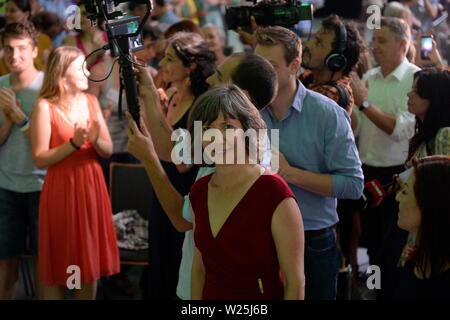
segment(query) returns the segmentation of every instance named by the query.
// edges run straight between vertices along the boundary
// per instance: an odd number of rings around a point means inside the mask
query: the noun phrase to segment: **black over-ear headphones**
[[[343,53],[346,47],[347,43],[347,32],[344,25],[341,21],[339,24],[339,30],[337,51],[333,50],[325,59],[325,64],[330,71],[334,72],[338,72],[344,70],[347,65],[347,60]]]

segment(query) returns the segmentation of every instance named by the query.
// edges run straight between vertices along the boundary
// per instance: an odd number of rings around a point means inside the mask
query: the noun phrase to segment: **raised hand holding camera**
[[[121,11],[117,10],[115,6],[119,4],[128,1],[122,0],[86,0],[81,3],[85,5],[88,17],[91,21],[92,25],[96,25],[99,18],[106,20],[106,26],[109,44],[100,49],[109,49],[113,57],[119,56],[118,60],[121,67],[121,87],[119,97],[119,111],[121,114],[121,98],[122,90],[125,89],[127,105],[130,113],[137,123],[139,121],[140,107],[138,89],[133,68],[136,64],[133,60],[131,53],[143,49],[143,44],[141,32],[143,27],[150,15],[152,8],[152,4],[151,0],[137,0],[136,3],[147,5],[147,10],[145,15],[140,23],[138,17],[126,18]],[[115,20],[112,22],[107,22],[110,20]]]

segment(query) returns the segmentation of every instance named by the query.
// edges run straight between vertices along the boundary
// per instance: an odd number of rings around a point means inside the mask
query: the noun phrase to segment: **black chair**
[[[112,162],[110,165],[110,184],[109,189],[113,214],[126,210],[136,210],[144,219],[148,219],[151,206],[155,196],[146,172],[144,166],[140,164],[130,164],[116,163]],[[120,249],[121,264],[138,265],[148,265],[149,255],[148,250],[132,250]]]

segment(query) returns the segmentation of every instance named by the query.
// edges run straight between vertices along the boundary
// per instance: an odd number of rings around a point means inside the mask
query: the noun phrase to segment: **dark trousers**
[[[395,194],[390,194],[377,208],[368,208],[363,212],[361,217],[362,227],[362,239],[368,249],[369,261],[370,265],[376,265],[380,267],[381,273],[381,289],[377,291],[377,299],[382,300],[386,300],[391,299],[393,293],[398,271],[396,267],[403,248],[406,242],[408,233],[397,227],[398,215],[398,204],[395,199]],[[404,166],[399,166],[382,168],[363,165],[362,167],[366,182],[373,179],[377,179],[383,186],[391,181],[394,174],[397,174],[405,170]]]
[[[340,263],[340,258],[338,250],[336,246],[336,230],[333,229],[323,234],[305,238],[305,252],[304,256],[306,285],[305,288],[305,300],[335,300],[337,293],[337,282]]]

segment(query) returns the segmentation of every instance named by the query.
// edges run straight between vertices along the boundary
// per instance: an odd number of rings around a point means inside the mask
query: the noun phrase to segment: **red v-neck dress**
[[[212,175],[206,176],[198,180],[193,186],[190,192],[190,200],[195,216],[195,229],[194,236],[195,244],[201,253],[205,269],[205,281],[203,291],[203,299],[222,300],[236,299],[241,300],[260,300],[269,299],[276,300],[283,299],[284,289],[280,274],[280,268],[275,245],[271,230],[272,216],[279,204],[286,198],[295,198],[294,194],[282,178],[277,175],[266,173],[257,179],[234,209],[214,239],[210,225],[208,211],[208,184]]]
[[[61,161],[49,167],[47,173],[41,194],[39,214],[39,249],[38,270],[42,284],[47,286],[58,285],[66,286],[67,280],[74,272],[67,273],[67,268],[72,265],[80,267],[81,283],[93,283],[100,277],[114,274],[120,272],[120,262],[109,197],[104,180],[103,174],[94,147],[87,141],[77,150]],[[56,111],[54,106],[50,106],[51,133],[50,148],[54,148],[66,142],[73,137],[74,129],[72,125]],[[88,95],[90,118],[95,118],[95,107],[92,101],[93,96]]]

